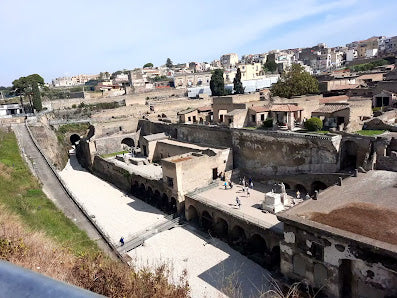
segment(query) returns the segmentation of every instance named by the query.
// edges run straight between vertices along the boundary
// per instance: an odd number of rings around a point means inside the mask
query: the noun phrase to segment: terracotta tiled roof
[[[266,112],[270,111],[270,106],[253,106],[248,109],[255,111],[257,113]]]
[[[343,101],[347,101],[349,98],[349,96],[345,95],[342,95],[338,96],[324,97],[319,100],[320,104],[327,103],[338,102]]]
[[[360,85],[358,84],[346,84],[344,85],[340,85],[334,86],[330,89],[335,90],[339,90],[350,89],[354,89],[358,87]]]
[[[328,104],[330,105],[325,105],[312,112],[313,113],[318,113],[329,114],[349,108],[349,105],[345,104],[346,105],[340,104]]]
[[[300,111],[304,109],[296,105],[288,104],[282,104],[280,105],[274,105],[271,107],[271,111],[280,112],[291,112]]]
[[[197,108],[198,112],[212,111],[212,107],[210,106],[205,106]]]

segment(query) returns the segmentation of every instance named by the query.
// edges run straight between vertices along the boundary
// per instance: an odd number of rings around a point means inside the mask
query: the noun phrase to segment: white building
[[[357,55],[357,50],[355,49],[348,49],[346,52],[346,61],[349,62],[350,62],[357,58],[358,54]]]
[[[23,113],[23,110],[20,104],[6,104],[4,105],[0,105],[0,117],[10,117],[13,115],[18,115]]]

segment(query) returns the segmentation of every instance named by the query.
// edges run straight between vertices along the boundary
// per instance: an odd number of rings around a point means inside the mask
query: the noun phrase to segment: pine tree
[[[244,94],[244,88],[241,81],[241,72],[239,67],[237,70],[237,71],[236,75],[233,81],[234,88],[235,94]]]
[[[226,94],[224,85],[223,70],[221,69],[215,69],[211,77],[210,83],[210,87],[212,94],[212,96],[222,96]]]
[[[37,82],[33,82],[32,84],[33,100],[33,106],[35,110],[39,112],[40,111],[42,110],[41,94],[40,93]]]
[[[173,63],[171,59],[169,58],[167,58],[166,63],[166,67],[168,68],[172,68],[173,67]]]

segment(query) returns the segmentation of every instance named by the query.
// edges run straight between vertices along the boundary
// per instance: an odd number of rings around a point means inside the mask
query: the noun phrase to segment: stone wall
[[[320,289],[330,297],[345,297],[346,293],[342,293],[345,283],[351,292],[349,297],[384,297],[388,295],[392,296],[397,294],[395,286],[397,279],[396,269],[397,265],[396,255],[384,252],[370,245],[365,245],[340,237],[320,232],[315,228],[295,223],[291,224],[284,222],[284,240],[280,242],[281,258],[281,272],[287,277],[294,280],[307,280],[310,285]],[[342,264],[348,264],[345,268]]]
[[[234,157],[234,166],[252,175],[259,177],[270,175],[278,175],[309,172],[326,173],[336,172],[339,168],[338,162],[339,152],[340,136],[320,136],[290,133],[286,133],[261,131],[239,130],[235,129],[232,133]]]
[[[96,137],[95,142],[97,153],[99,155],[117,152],[119,152],[123,150],[123,144],[121,143],[123,139],[128,138],[132,138],[134,141],[136,137],[136,133],[132,133],[128,134],[124,134],[109,136],[110,137],[97,138]]]
[[[378,156],[376,162],[376,169],[378,170],[382,170],[393,171],[397,172],[397,157],[395,156]]]

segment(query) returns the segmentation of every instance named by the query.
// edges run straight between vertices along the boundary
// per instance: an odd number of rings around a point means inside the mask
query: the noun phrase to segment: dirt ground
[[[380,208],[372,204],[366,203],[350,203],[328,213],[312,212],[309,219],[332,227],[351,232],[381,241],[395,245],[397,245],[397,229],[396,225],[397,213],[391,209]]]

